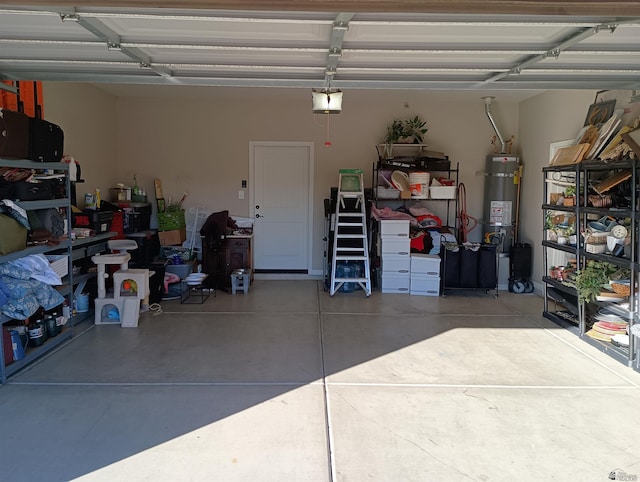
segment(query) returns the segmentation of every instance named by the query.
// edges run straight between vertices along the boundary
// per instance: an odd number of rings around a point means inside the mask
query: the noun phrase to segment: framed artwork
[[[598,102],[590,105],[585,119],[584,126],[592,125],[596,126],[605,122],[612,116],[616,105],[616,100],[608,100],[610,101]]]
[[[573,140],[565,140],[556,142],[550,144],[549,159],[549,164],[551,164],[558,150],[562,148],[569,147],[576,144],[577,143]]]

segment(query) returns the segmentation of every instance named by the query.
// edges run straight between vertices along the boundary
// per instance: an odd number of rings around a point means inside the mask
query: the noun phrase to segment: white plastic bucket
[[[427,172],[410,172],[409,175],[409,181],[411,193],[411,197],[414,199],[428,199],[429,189],[430,174]]]

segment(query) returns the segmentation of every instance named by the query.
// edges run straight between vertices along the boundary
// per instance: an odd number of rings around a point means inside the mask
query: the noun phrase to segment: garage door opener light
[[[340,113],[342,108],[342,90],[326,88],[321,90],[313,89],[312,92],[312,103],[313,113],[336,114]]]

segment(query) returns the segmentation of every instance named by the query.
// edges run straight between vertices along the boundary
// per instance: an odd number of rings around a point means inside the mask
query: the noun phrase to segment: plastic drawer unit
[[[381,258],[382,278],[381,288],[383,293],[409,293],[411,277],[410,279],[411,262],[410,253],[409,220],[382,220],[380,223]]]

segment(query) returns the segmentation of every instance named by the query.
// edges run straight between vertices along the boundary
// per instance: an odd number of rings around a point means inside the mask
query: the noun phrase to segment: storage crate
[[[456,186],[430,186],[430,195],[431,199],[456,199]]]
[[[388,274],[383,272],[382,277],[382,284],[381,282],[382,293],[403,293],[408,294],[410,290],[410,285],[411,279],[408,273],[404,274],[398,274],[394,273]]]
[[[62,278],[68,275],[68,270],[69,266],[68,259],[68,255],[45,255],[50,264],[50,266],[57,275]]]
[[[158,231],[167,231],[178,230],[186,227],[185,216],[184,210],[180,210],[178,211],[171,211],[160,213],[158,213]]]
[[[408,238],[409,237],[410,225],[409,220],[380,220],[380,234],[383,236],[392,236]]]
[[[440,277],[440,268],[441,260],[439,256],[419,253],[411,253],[411,274],[423,274],[429,276],[433,276]]]
[[[440,292],[440,277],[411,276],[410,281],[410,294],[414,295],[431,296],[439,296]]]
[[[409,256],[403,255],[386,254],[381,257],[381,267],[384,274],[386,274],[394,272],[399,273],[409,273],[411,268],[411,259]]]
[[[410,251],[410,244],[411,240],[407,237],[408,238],[389,238],[383,237],[381,244],[381,254],[383,255],[388,254],[405,256],[409,259]]]
[[[113,218],[113,212],[109,211],[103,211],[85,210],[81,213],[73,213],[73,227],[83,228],[87,227],[95,231],[95,234],[101,234],[109,231],[111,227],[111,223]]]

